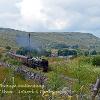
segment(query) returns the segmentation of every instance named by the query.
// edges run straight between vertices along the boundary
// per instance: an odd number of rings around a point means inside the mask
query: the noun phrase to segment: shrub
[[[8,50],[11,50],[11,47],[10,46],[6,46],[7,51]]]
[[[94,56],[93,61],[92,59],[92,64],[98,66],[100,66],[100,56]]]
[[[82,64],[91,64],[92,62],[92,57],[81,56],[80,58],[79,56],[79,62]]]

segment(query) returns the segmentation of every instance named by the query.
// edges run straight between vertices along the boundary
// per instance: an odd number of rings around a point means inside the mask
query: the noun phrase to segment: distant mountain
[[[30,44],[32,48],[38,48],[38,49],[42,47],[45,48],[74,48],[89,49],[94,50],[94,49],[98,51],[100,51],[100,38],[97,37],[89,33],[72,32],[30,32],[31,38],[31,44]],[[27,46],[28,48],[29,44],[29,41],[28,36],[29,32],[22,31],[6,28],[0,28],[0,46],[5,46],[3,47],[7,46],[16,47]]]

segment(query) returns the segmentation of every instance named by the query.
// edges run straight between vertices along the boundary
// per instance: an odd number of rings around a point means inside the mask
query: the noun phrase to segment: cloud
[[[0,22],[3,24],[0,24],[0,26],[4,26],[11,27],[28,31],[59,31],[57,32],[64,31],[78,31],[87,32],[91,32],[95,35],[100,36],[99,34],[100,30],[99,28],[100,26],[100,5],[100,1],[98,0],[59,0],[20,0],[9,0],[9,2],[6,1],[8,0],[0,0]]]
[[[57,4],[49,0],[36,0],[38,1],[30,0],[22,0],[22,2],[20,4],[20,10],[21,8],[20,12],[22,16],[22,19],[24,23],[30,26],[30,25],[34,26],[34,24],[38,23],[38,26],[41,26],[41,23],[43,27],[48,30],[64,30],[62,29],[70,27],[71,23],[71,19],[68,17],[72,16],[71,17],[74,15],[70,15],[72,14],[68,11],[66,14],[66,8],[65,10],[62,6],[61,8],[60,5],[61,0],[58,1],[60,1],[59,4]]]
[[[98,28],[100,25],[99,26],[100,18],[100,9],[99,11],[100,4],[99,0],[92,0],[92,3],[91,0],[83,0],[85,1],[77,0],[55,0],[55,3],[54,0],[22,0],[22,2],[20,4],[20,12],[24,23],[30,26],[35,26],[36,23],[40,29],[36,28],[39,30],[41,30],[41,28],[39,26],[43,26],[41,27],[47,30],[45,31],[63,31],[68,30],[68,31],[72,29],[72,31],[79,30],[85,30],[89,31],[89,30],[94,32],[94,30]],[[32,28],[35,30],[36,30],[34,27]]]
[[[6,27],[13,28],[17,28],[18,24],[18,21],[21,16],[20,15],[20,9],[17,9],[16,4],[16,2],[19,2],[19,0],[8,0],[10,1],[4,0],[0,0],[0,27]]]

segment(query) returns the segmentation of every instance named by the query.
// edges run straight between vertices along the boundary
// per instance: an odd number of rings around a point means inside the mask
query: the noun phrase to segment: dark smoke
[[[40,43],[41,42],[36,39],[33,39],[32,36],[32,34],[30,34],[30,45],[29,42],[29,34],[19,34],[21,35],[17,35],[16,38],[16,42],[20,47],[24,47],[31,50],[31,49],[35,49],[36,50],[41,51],[42,47],[42,44]]]

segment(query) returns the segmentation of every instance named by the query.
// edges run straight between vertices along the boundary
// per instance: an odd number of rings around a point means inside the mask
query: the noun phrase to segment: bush
[[[79,57],[79,62],[82,64],[90,64],[91,62],[92,57],[91,57],[81,56],[83,57]]]
[[[9,46],[6,47],[7,50],[11,50],[11,47]]]
[[[100,56],[95,56],[92,61],[92,64],[98,66],[100,66]]]

